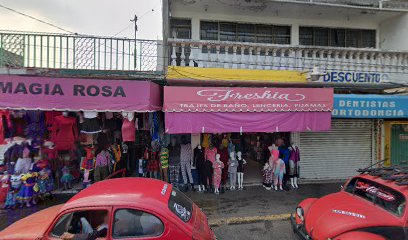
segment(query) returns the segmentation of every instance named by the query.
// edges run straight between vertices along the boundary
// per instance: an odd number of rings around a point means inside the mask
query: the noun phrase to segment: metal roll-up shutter
[[[304,179],[320,179],[325,180],[346,179],[357,174],[356,169],[371,165],[372,159],[372,145],[373,121],[369,120],[338,120],[332,119],[332,130],[328,132],[312,132],[300,133],[300,152],[301,156],[300,171],[300,177]]]

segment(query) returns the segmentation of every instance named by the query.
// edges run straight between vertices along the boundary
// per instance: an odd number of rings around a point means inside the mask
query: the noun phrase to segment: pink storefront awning
[[[211,133],[234,132],[289,132],[322,131],[331,130],[331,111],[333,107],[333,89],[289,88],[208,88],[186,87],[165,87],[164,94],[165,127],[167,133],[173,134],[186,133]]]
[[[333,89],[311,88],[221,88],[187,87],[165,87],[164,96],[164,111],[169,112],[285,112],[308,111],[331,111],[333,107]]]
[[[151,82],[147,81],[115,80],[64,78],[33,77],[29,76],[2,75],[0,78],[0,109],[24,109],[31,110],[36,109],[41,110],[80,111],[78,110],[91,111],[133,111],[137,112],[156,111],[161,110],[161,87]]]

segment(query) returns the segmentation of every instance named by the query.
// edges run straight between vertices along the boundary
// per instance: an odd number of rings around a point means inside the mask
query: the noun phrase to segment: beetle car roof
[[[171,192],[172,186],[168,183],[158,180],[146,178],[118,178],[116,179],[111,179],[98,182],[83,190],[74,196],[64,205],[62,210],[73,208],[89,206],[95,207],[100,206],[132,205],[136,205],[154,206],[161,208],[162,204],[167,205],[169,197]]]

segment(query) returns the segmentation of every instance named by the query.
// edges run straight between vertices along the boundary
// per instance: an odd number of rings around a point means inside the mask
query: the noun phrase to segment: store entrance
[[[266,162],[270,156],[269,146],[276,143],[278,139],[282,139],[284,141],[284,145],[288,147],[291,141],[289,132],[281,132],[279,133],[236,133],[214,134],[201,134],[201,144],[204,148],[211,143],[218,149],[228,147],[228,143],[231,142],[234,146],[236,153],[241,152],[243,157],[247,163],[245,167],[244,182],[245,185],[259,184],[262,183],[262,170]]]

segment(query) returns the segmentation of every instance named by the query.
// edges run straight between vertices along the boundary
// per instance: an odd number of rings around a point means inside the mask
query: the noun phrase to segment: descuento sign
[[[329,71],[322,77],[323,82],[342,83],[378,83],[385,82],[389,80],[389,78],[388,74],[372,72],[362,72],[340,71]]]

